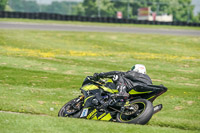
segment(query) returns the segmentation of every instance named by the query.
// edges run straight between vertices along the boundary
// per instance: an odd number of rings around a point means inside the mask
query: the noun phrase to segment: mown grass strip
[[[182,133],[186,133],[189,131],[181,129],[166,127],[152,126],[148,126],[148,125],[144,126],[128,124],[117,123],[111,122],[107,122],[91,120],[76,119],[70,118],[58,118],[46,116],[29,115],[23,114],[16,114],[0,113],[0,119],[1,123],[0,127],[2,131],[6,133],[10,131],[10,130],[18,132],[27,132],[27,130],[30,132],[63,132],[68,133],[75,132],[79,133],[79,132],[83,133],[87,133],[88,131],[100,133],[101,132],[109,133],[122,132],[135,132],[142,133],[148,131],[153,133],[157,133],[158,131],[164,133],[175,133],[173,132]],[[190,131],[192,133],[197,133],[198,131],[199,130]]]
[[[67,129],[66,125],[61,123],[66,123],[70,125],[69,131],[78,131],[80,126],[83,133],[89,130],[94,131],[89,125],[94,122],[94,128],[102,132],[104,130],[97,127],[99,126],[105,128],[110,132],[114,132],[122,128],[124,132],[131,132],[134,130],[137,132],[145,132],[149,131],[156,132],[195,132],[199,130],[199,124],[200,120],[199,111],[200,100],[199,93],[199,75],[200,71],[199,67],[200,47],[200,38],[196,37],[178,36],[156,35],[123,34],[119,33],[98,33],[68,32],[24,30],[0,30],[0,110],[25,113],[38,114],[44,114],[48,115],[47,117],[37,116],[31,116],[20,114],[10,114],[0,113],[3,123],[0,129],[6,132],[15,130],[23,132],[28,128],[33,132],[56,130],[63,132]],[[145,64],[147,68],[147,72],[152,79],[154,84],[163,84],[168,87],[168,91],[154,102],[154,105],[161,103],[163,104],[163,110],[154,116],[147,127],[135,125],[119,124],[107,122],[101,122],[76,119],[67,119],[57,118],[57,114],[60,108],[68,101],[80,95],[80,91],[81,83],[87,75],[91,75],[95,72],[103,72],[115,70],[126,71],[130,69],[135,63]],[[14,122],[23,121],[19,125],[13,126],[12,118]],[[23,123],[27,123],[26,127],[22,127]],[[47,127],[52,124],[53,129]],[[114,126],[119,126],[115,129],[112,129]],[[5,115],[8,119],[2,117]],[[34,128],[34,125],[40,129]],[[37,121],[41,123],[33,123]],[[32,121],[28,122],[29,118]],[[49,118],[48,116],[54,116]]]

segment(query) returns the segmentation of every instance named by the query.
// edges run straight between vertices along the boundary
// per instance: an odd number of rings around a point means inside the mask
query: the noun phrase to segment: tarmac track
[[[124,33],[128,33],[147,34],[155,34],[172,35],[176,35],[193,36],[200,36],[200,30],[191,30],[173,29],[163,29],[147,28],[129,27],[118,27],[100,26],[88,26],[82,25],[64,24],[40,24],[34,23],[16,22],[0,22],[0,29],[12,29],[31,30],[35,30],[54,31],[72,31],[91,32],[107,32]]]

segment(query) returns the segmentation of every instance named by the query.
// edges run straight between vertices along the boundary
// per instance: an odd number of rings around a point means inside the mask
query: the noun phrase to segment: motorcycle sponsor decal
[[[80,117],[86,117],[88,113],[88,108],[84,108],[82,112]]]
[[[97,111],[95,108],[87,117],[87,119],[91,118]]]
[[[102,113],[99,114],[95,108],[87,117],[87,119],[100,120],[104,120],[108,121],[113,117],[109,114],[111,113],[106,113],[100,114]]]

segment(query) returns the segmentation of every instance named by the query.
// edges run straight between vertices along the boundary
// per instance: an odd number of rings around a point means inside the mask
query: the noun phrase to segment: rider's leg
[[[115,85],[116,83],[116,89],[118,89],[119,93],[118,92],[119,96],[125,97],[128,97],[129,95],[127,92],[127,88],[125,84],[124,79],[120,76],[118,76],[116,80],[114,80]],[[115,78],[115,77],[114,76],[114,78]]]

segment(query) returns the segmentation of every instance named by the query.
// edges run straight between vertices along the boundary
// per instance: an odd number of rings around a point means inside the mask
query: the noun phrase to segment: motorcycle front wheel
[[[69,116],[75,117],[79,117],[77,116],[81,109],[82,109],[82,105],[83,101],[78,98],[76,98],[68,102],[62,107],[58,113],[58,116],[61,117],[71,117]]]
[[[123,112],[124,113],[118,113],[116,119],[119,122],[124,123],[128,123],[139,124],[143,125],[147,123],[151,118],[153,114],[153,106],[151,102],[145,99],[136,99],[138,100],[131,101],[129,105],[125,107],[123,108],[125,108]]]

